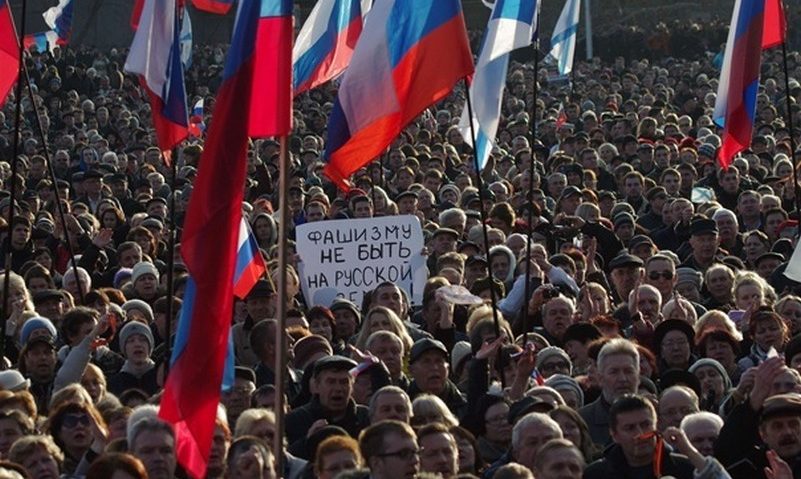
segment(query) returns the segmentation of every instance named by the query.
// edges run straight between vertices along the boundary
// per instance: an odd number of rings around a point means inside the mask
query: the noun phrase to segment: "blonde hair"
[[[413,344],[413,341],[405,326],[396,313],[388,308],[381,306],[373,306],[365,316],[355,342],[355,346],[361,350],[365,349],[368,338],[372,333],[370,329],[372,318],[375,313],[380,313],[385,315],[390,323],[389,330],[399,336],[404,346],[404,351],[410,351]]]
[[[18,464],[23,464],[26,459],[31,455],[35,453],[37,449],[42,449],[54,458],[60,467],[63,463],[64,459],[64,454],[60,448],[56,445],[52,437],[48,435],[27,435],[16,440],[11,447],[8,454],[8,460]]]
[[[439,397],[429,394],[422,394],[412,401],[412,407],[413,417],[439,416],[439,421],[449,428],[459,425],[459,422],[443,401]]]
[[[761,277],[756,273],[752,271],[741,271],[736,274],[733,285],[734,299],[736,303],[739,288],[750,285],[756,286],[760,289],[764,301],[769,305],[773,304],[777,297],[774,289]]]
[[[727,314],[719,310],[710,310],[703,314],[697,321],[694,326],[696,338],[700,338],[706,330],[719,329],[723,329],[739,341],[742,341],[742,334],[737,328],[734,322],[729,318]],[[714,325],[713,322],[719,322]]]
[[[274,425],[276,420],[274,411],[263,408],[253,408],[245,410],[241,413],[236,422],[234,430],[234,437],[235,439],[243,436],[252,435],[252,430],[257,423],[263,421],[270,423]]]

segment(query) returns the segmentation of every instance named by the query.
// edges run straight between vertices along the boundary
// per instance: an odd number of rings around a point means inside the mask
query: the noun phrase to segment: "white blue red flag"
[[[204,109],[204,99],[200,98],[194,105],[189,118],[189,134],[199,139],[205,133],[206,127],[204,118],[205,114]]]
[[[473,108],[473,121],[476,138],[475,153],[480,169],[484,167],[491,153],[496,136],[499,123],[503,93],[505,86],[510,52],[531,45],[537,28],[537,18],[540,0],[496,0],[490,18],[470,90]],[[471,131],[468,118],[468,109],[464,106],[459,125],[460,131],[467,142],[472,145]]]
[[[780,0],[736,0],[732,16],[719,83],[713,117],[715,123],[723,129],[722,140],[717,159],[722,168],[727,168],[736,155],[750,146],[754,127],[756,104],[760,75],[762,50],[783,42],[785,33],[785,22]]]
[[[293,80],[295,96],[303,92],[316,87],[340,75],[348,66],[363,26],[363,18],[371,8],[371,0],[320,0],[315,5],[297,37],[293,52]]]
[[[268,14],[290,12],[292,5],[291,0],[239,0],[233,35],[215,104],[214,121],[210,126],[187,211],[181,241],[181,253],[189,274],[168,376],[160,405],[160,417],[174,425],[176,437],[178,461],[190,475],[197,478],[204,477],[209,458],[223,379],[230,374],[230,327],[233,311],[235,275],[237,271],[241,214],[249,139],[253,134],[252,116],[248,114],[254,96],[262,95],[264,78],[256,75],[268,71],[257,63],[268,58],[258,53],[264,39],[262,29],[271,27]],[[283,71],[288,78],[271,82],[288,84],[287,95],[291,95],[291,54]],[[290,19],[288,36],[282,40],[287,43],[291,52],[292,32]],[[279,75],[279,70],[271,70],[270,75]],[[252,266],[245,271],[253,272]]]
[[[42,15],[46,24],[54,31],[63,44],[67,44],[71,36],[72,30],[73,15],[74,9],[74,0],[60,0],[57,5],[46,10]]]
[[[236,269],[234,277],[234,293],[236,297],[244,300],[255,285],[266,272],[266,265],[260,251],[257,241],[250,228],[243,217],[240,222],[237,251],[236,265]]]
[[[377,0],[366,20],[365,26],[348,68],[344,74],[329,121],[325,173],[339,188],[347,190],[349,177],[360,168],[379,156],[404,128],[424,110],[449,94],[458,80],[472,74],[474,68],[460,3],[456,0]]]
[[[254,29],[250,33],[255,41],[251,53],[254,59],[254,83],[258,88],[258,95],[252,95],[249,111],[249,132],[252,137],[286,136],[291,132],[292,124],[292,55],[293,21],[291,0],[262,0],[259,15],[251,19]]]
[[[551,50],[549,54],[558,62],[558,70],[560,75],[569,75],[572,71],[577,35],[580,13],[580,0],[567,0],[558,20],[551,38]]]
[[[140,83],[149,95],[154,126],[157,135],[159,148],[164,151],[168,151],[188,136],[188,116],[185,91],[183,69],[181,61],[179,36],[180,24],[176,7],[176,0],[145,0],[139,22],[125,66],[126,71],[139,75]]]
[[[19,44],[9,5],[7,0],[0,0],[0,106],[2,106],[8,93],[16,81],[19,71]]]
[[[48,51],[52,52],[57,46],[61,46],[67,44],[63,40],[59,38],[55,31],[48,31],[31,34],[24,37],[24,46],[26,50],[33,48],[38,52],[42,53]]]

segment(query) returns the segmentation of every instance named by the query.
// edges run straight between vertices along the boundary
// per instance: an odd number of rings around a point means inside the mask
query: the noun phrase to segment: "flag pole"
[[[51,179],[53,192],[56,199],[56,208],[62,225],[66,225],[64,209],[59,194],[59,190],[57,184],[58,181],[48,147],[49,141],[42,125],[41,118],[37,108],[34,116],[35,122],[44,147],[43,152],[48,169],[48,173]],[[72,265],[77,266],[75,255],[71,240],[67,231],[66,226],[63,226],[62,231]],[[23,64],[23,71],[28,94],[30,98],[34,98],[32,86],[27,66]],[[78,291],[81,303],[84,303],[84,295],[83,288],[79,286]],[[80,277],[76,274],[76,280],[80,285]]]
[[[286,340],[285,336],[287,304],[286,296],[287,270],[287,247],[288,225],[289,218],[287,200],[288,178],[288,141],[287,136],[281,136],[280,141],[279,170],[279,247],[278,267],[279,271],[277,293],[278,297],[277,312],[277,322],[275,336],[275,349],[276,353],[274,370],[275,374],[275,438],[274,442],[276,470],[278,477],[283,477],[284,464],[283,443],[283,436],[285,425],[284,400],[285,392]]]
[[[25,34],[27,5],[27,0],[22,0],[21,19],[21,31],[17,38],[19,42],[19,52],[18,75],[15,94],[16,95],[14,136],[11,163],[11,174],[10,199],[8,217],[8,232],[4,244],[6,249],[4,261],[5,271],[3,290],[3,313],[0,322],[0,358],[4,358],[6,337],[7,319],[9,309],[10,275],[12,264],[12,251],[11,242],[12,222],[14,217],[17,188],[17,173],[20,136],[22,117],[21,107],[22,93],[22,83],[21,79],[24,68],[24,45],[23,38]],[[12,6],[8,5],[10,14]]]
[[[531,295],[531,239],[533,232],[533,212],[534,172],[536,161],[536,157],[532,147],[531,158],[529,164],[529,186],[527,194],[528,209],[527,212],[527,233],[526,256],[525,279],[525,304],[523,310],[523,321],[522,327],[524,333],[528,333],[530,329],[528,305]],[[531,127],[532,145],[536,141],[537,127],[536,121],[538,86],[539,52],[539,40],[537,39],[534,44],[534,64],[533,95],[531,121]]]
[[[469,125],[472,142],[474,146],[473,156],[476,173],[476,185],[478,189],[480,205],[480,214],[486,258],[487,270],[487,275],[490,280],[490,294],[494,325],[494,329],[496,338],[500,338],[501,334],[497,302],[498,302],[496,288],[495,290],[490,264],[490,248],[488,238],[487,214],[485,210],[484,201],[485,197],[484,192],[483,181],[476,148],[477,144],[475,128],[473,120],[473,111],[469,85],[466,77],[463,81],[465,88],[466,103],[468,110]],[[505,382],[503,373],[500,369],[500,360],[496,365],[499,369],[500,377],[502,386],[505,387]],[[500,349],[498,353],[500,359]]]
[[[794,134],[793,116],[791,108],[791,98],[789,84],[789,73],[786,37],[781,45],[782,49],[785,90],[785,103],[787,126],[790,133],[789,137],[791,153],[790,158],[793,165],[794,202],[796,214],[801,220],[801,188],[798,181],[798,169],[799,165],[795,158],[797,153]],[[798,232],[801,233],[801,227]]]
[[[175,247],[177,232],[175,217],[175,206],[177,165],[179,157],[179,149],[176,145],[173,149],[172,157],[170,162],[171,178],[171,190],[169,210],[168,242],[167,275],[167,296],[165,330],[165,360],[164,379],[165,383],[168,375],[171,356],[171,346],[172,336],[171,331],[173,320],[174,310],[173,305],[174,289],[174,265]]]

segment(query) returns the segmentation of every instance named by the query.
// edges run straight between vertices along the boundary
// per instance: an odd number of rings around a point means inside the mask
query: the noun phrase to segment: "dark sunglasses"
[[[666,280],[670,280],[674,278],[674,273],[670,271],[664,271],[662,272],[654,271],[649,273],[649,279],[655,281],[659,279],[661,277]]]
[[[90,427],[90,417],[86,414],[66,414],[63,421],[63,426],[70,429],[75,427],[80,424],[86,427]]]

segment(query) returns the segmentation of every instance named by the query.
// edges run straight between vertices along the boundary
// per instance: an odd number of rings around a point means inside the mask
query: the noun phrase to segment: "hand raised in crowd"
[[[482,345],[478,352],[475,354],[475,358],[479,360],[490,360],[496,356],[499,350],[505,342],[506,338],[505,336],[505,332],[501,331],[501,335],[497,338],[491,341],[485,341]]]
[[[664,440],[681,454],[686,455],[698,472],[703,469],[705,463],[705,459],[696,448],[689,440],[685,433],[680,428],[674,427],[669,427],[664,431],[663,436]]]
[[[263,474],[265,466],[263,457],[257,446],[253,445],[250,449],[238,455],[233,465],[234,470],[231,475],[237,477],[245,478],[262,479],[264,478]]]
[[[785,367],[784,359],[778,356],[767,359],[757,367],[752,391],[750,392],[749,401],[752,408],[755,412],[761,410],[763,403],[770,395],[772,385],[775,378],[784,371]]]
[[[112,243],[114,231],[109,228],[102,228],[94,234],[92,240],[92,244],[98,248],[102,250],[108,246]]]
[[[435,300],[440,308],[439,329],[445,330],[452,329],[454,326],[453,318],[454,304],[447,300],[441,292],[438,289],[435,293]]]
[[[789,464],[782,459],[775,451],[770,450],[765,453],[768,460],[769,466],[764,468],[765,476],[769,479],[793,479],[793,472]]]

